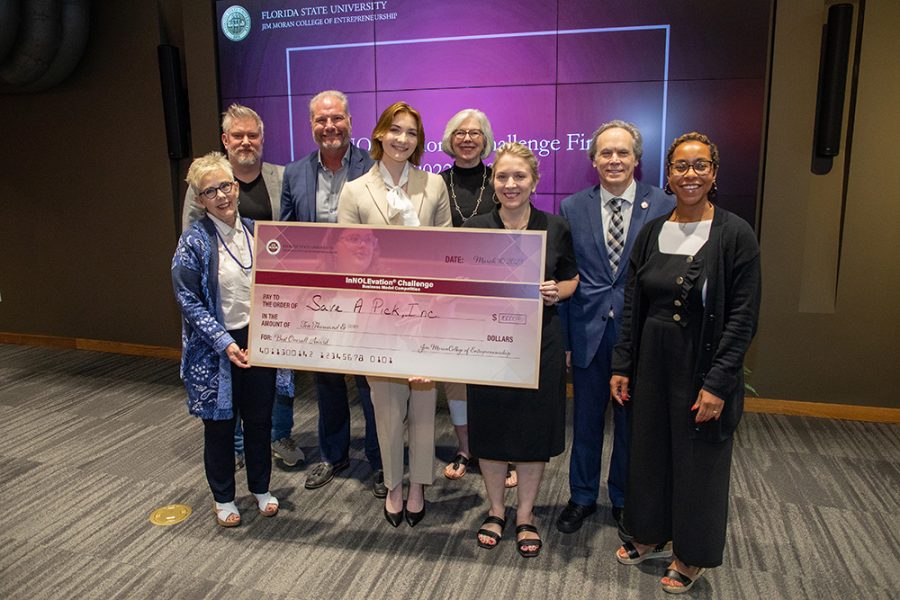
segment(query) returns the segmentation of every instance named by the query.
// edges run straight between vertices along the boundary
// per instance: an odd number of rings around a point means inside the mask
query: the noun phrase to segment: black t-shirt
[[[261,173],[258,177],[251,182],[248,183],[238,180],[240,189],[239,200],[239,212],[242,217],[257,220],[263,220],[267,221],[273,219],[270,197]]]

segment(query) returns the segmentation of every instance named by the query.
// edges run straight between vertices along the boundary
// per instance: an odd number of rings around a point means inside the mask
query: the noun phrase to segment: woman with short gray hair
[[[495,204],[491,167],[482,162],[493,152],[494,140],[492,128],[485,112],[470,108],[458,112],[448,121],[443,135],[441,149],[455,161],[452,166],[440,173],[447,187],[449,194],[453,227],[460,227],[473,216],[489,213]],[[466,385],[461,383],[443,383],[451,418],[458,441],[457,453],[450,463],[445,466],[443,473],[446,478],[453,480],[462,478],[467,471],[472,456],[469,450],[466,393]],[[510,476],[510,483],[514,485],[514,470]]]

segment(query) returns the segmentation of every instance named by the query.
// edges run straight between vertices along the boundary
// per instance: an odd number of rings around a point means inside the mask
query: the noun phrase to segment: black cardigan
[[[732,435],[742,416],[744,393],[743,361],[757,327],[761,290],[760,253],[755,233],[745,220],[717,206],[713,218],[706,254],[707,291],[701,333],[701,345],[694,368],[693,379],[696,388],[691,394],[698,395],[701,388],[724,400],[725,404],[721,418],[695,426],[694,436],[711,441],[722,441]],[[663,225],[670,217],[671,213],[647,224],[639,233],[630,257],[630,276],[626,289],[621,332],[613,354],[612,373],[631,377],[635,374],[642,329],[647,315],[647,307],[637,278],[654,249]]]

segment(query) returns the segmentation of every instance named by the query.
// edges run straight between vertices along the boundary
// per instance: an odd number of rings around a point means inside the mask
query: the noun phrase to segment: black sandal
[[[505,526],[505,519],[491,515],[487,515],[489,516],[483,521],[482,526],[477,532],[476,536],[479,547],[487,549],[494,549],[502,538],[502,532]],[[500,526],[500,533],[485,529],[484,526],[489,524],[495,524]],[[487,537],[493,540],[493,544],[484,542],[477,536],[482,536]]]
[[[516,527],[517,543],[519,554],[526,558],[535,557],[539,555],[541,550],[542,542],[541,538],[525,538],[519,539],[518,535],[523,532],[539,533],[537,529],[534,525],[528,524],[521,524]],[[536,550],[527,550],[525,549],[530,546],[536,546]]]
[[[665,585],[660,580],[660,585],[665,592],[672,594],[678,594],[685,593],[691,590],[694,585],[702,576],[706,569],[699,568],[693,579],[673,568],[666,571],[664,578],[668,578],[681,584],[680,586]]]
[[[447,479],[454,480],[461,479],[468,471],[468,465],[472,459],[461,454],[458,452],[451,462],[444,468],[444,475]],[[459,476],[453,477],[447,474],[447,467],[451,467],[455,471],[462,467],[463,467],[463,472]]]
[[[616,558],[618,562],[624,565],[636,565],[648,560],[659,558],[670,558],[673,554],[671,542],[665,542],[649,548],[642,554],[637,550],[635,545],[631,542],[624,542],[620,548],[625,550],[627,558],[623,558],[616,550]]]

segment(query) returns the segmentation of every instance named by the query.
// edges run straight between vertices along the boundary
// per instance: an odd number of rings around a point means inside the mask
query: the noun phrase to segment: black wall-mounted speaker
[[[829,7],[827,23],[823,27],[823,36],[821,49],[813,154],[813,171],[827,173],[831,168],[831,158],[839,154],[842,129],[842,122],[849,57],[850,40],[853,23],[853,4],[836,4]],[[819,162],[819,170],[815,167]]]
[[[158,57],[168,152],[170,159],[179,160],[190,156],[190,128],[187,95],[182,81],[180,54],[177,47],[168,45],[158,45]]]

